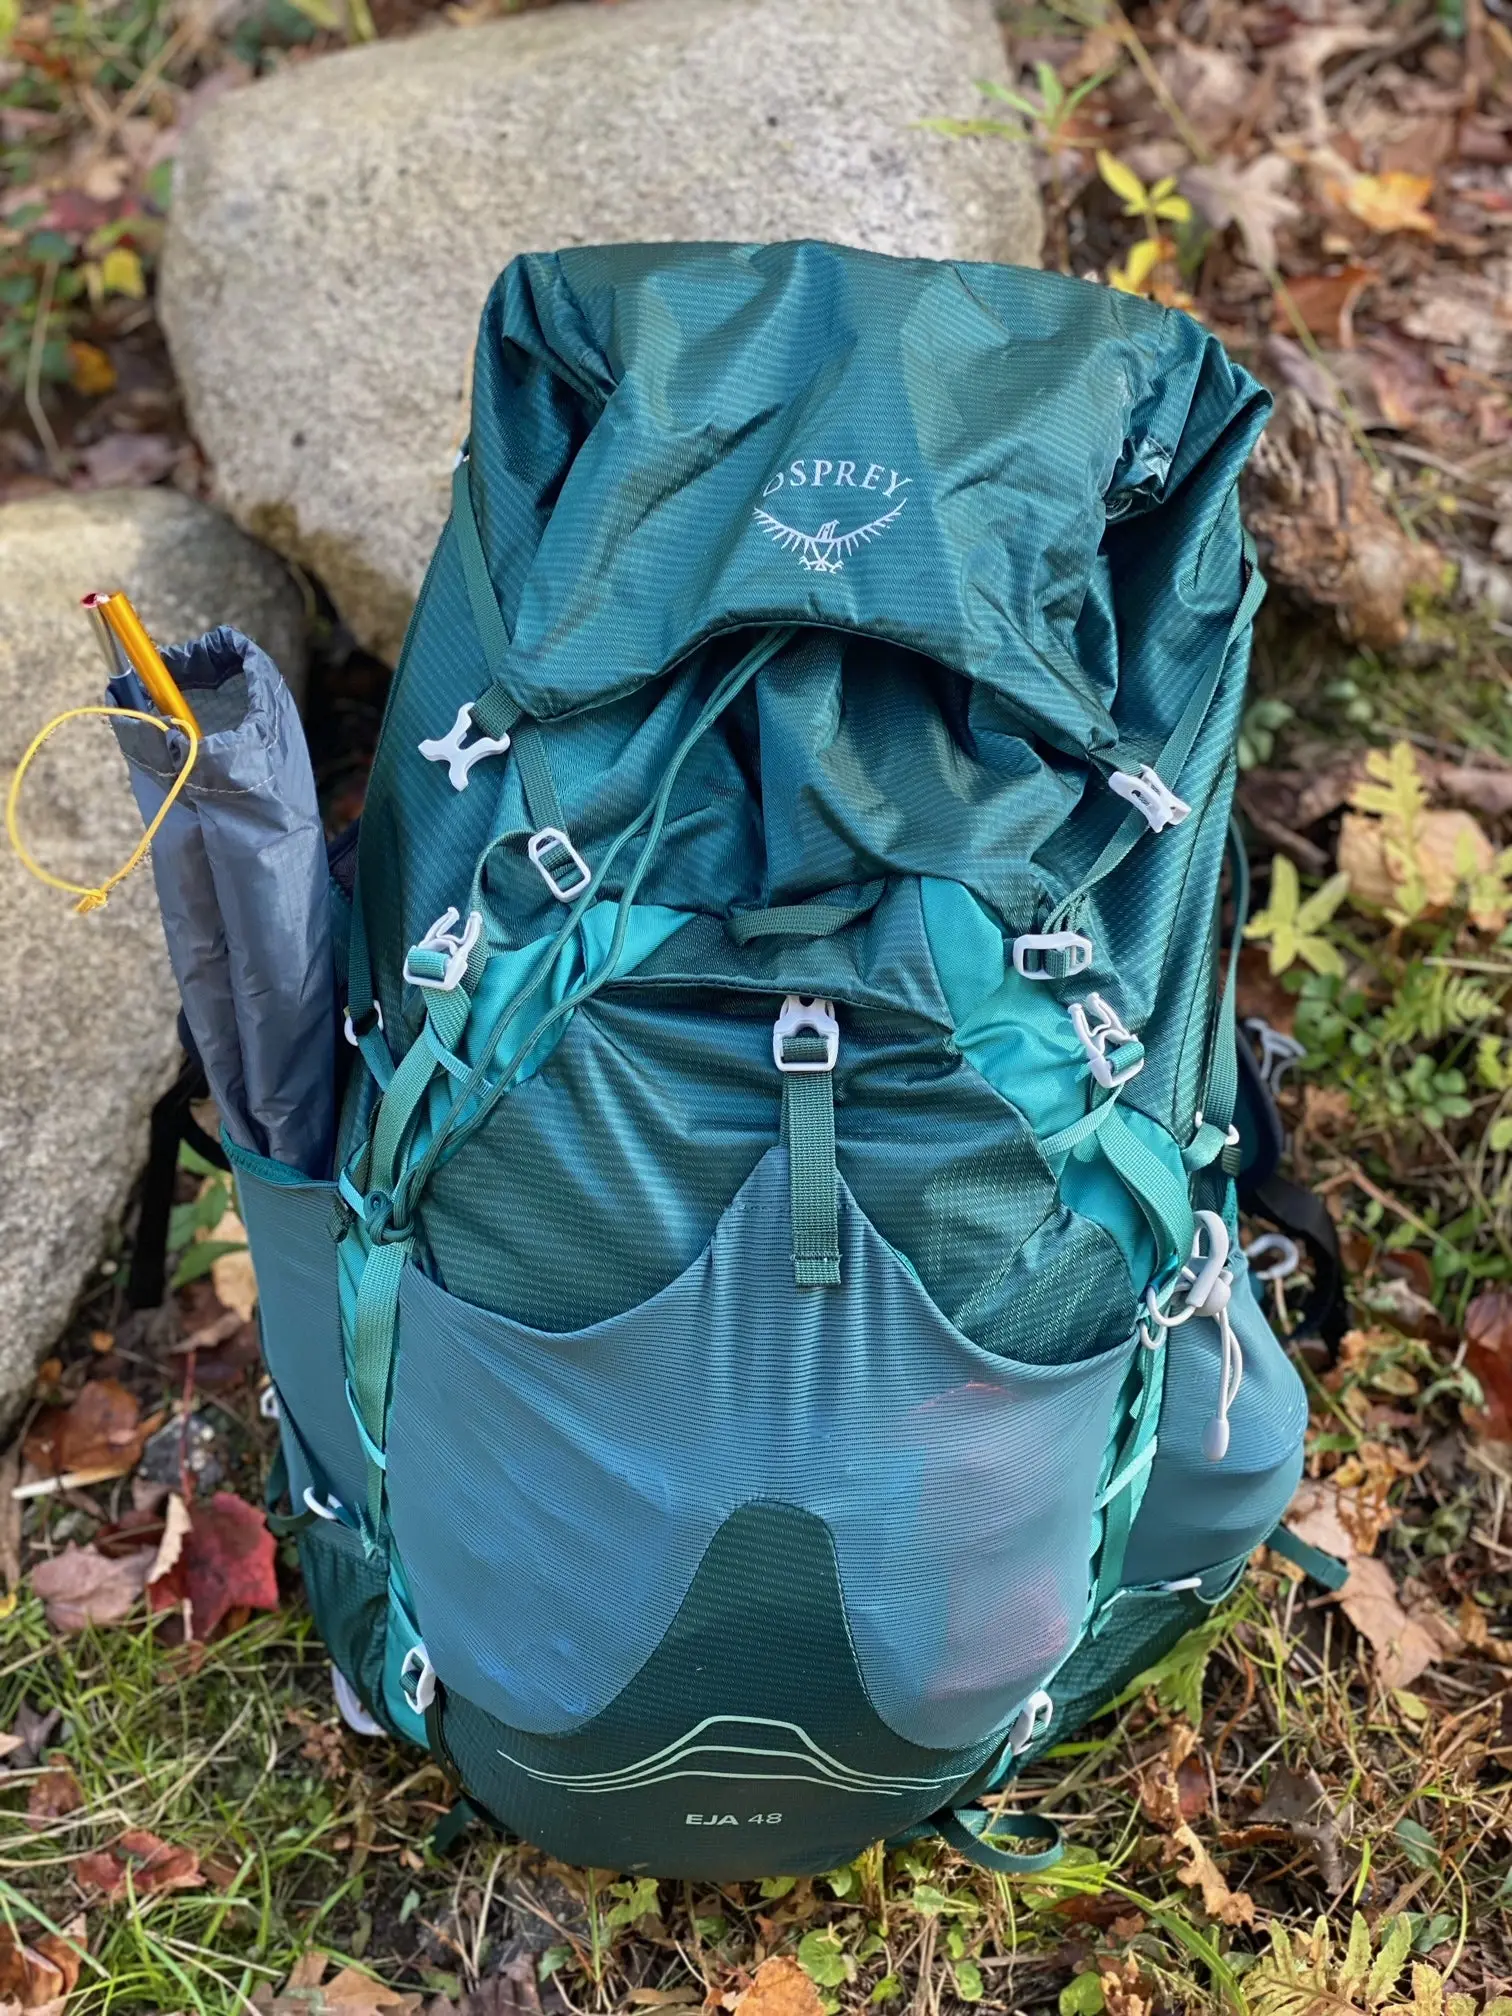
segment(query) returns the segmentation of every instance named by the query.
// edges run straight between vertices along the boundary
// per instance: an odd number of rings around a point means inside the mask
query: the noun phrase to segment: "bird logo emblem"
[[[908,500],[904,498],[887,512],[844,533],[839,530],[839,520],[832,518],[823,523],[815,533],[808,533],[787,523],[759,505],[755,507],[754,516],[759,527],[782,551],[795,553],[804,570],[828,574],[841,572],[845,561],[864,546],[882,537],[899,518]]]

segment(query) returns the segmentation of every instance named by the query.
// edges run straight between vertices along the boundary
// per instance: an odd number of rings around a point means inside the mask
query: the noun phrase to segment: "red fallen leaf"
[[[99,1378],[88,1383],[70,1407],[45,1409],[25,1438],[23,1452],[26,1462],[47,1476],[119,1465],[118,1474],[126,1474],[139,1458],[145,1434],[136,1397],[112,1378]]]
[[[1473,1299],[1465,1316],[1466,1365],[1484,1390],[1486,1410],[1470,1415],[1472,1426],[1488,1441],[1512,1441],[1512,1291],[1490,1290]]]
[[[78,1857],[72,1865],[74,1877],[82,1886],[100,1889],[109,1900],[125,1895],[128,1877],[136,1895],[141,1898],[162,1891],[203,1887],[205,1879],[200,1871],[198,1857],[189,1849],[174,1846],[144,1830],[129,1830],[107,1848]]]
[[[208,1503],[192,1507],[190,1527],[178,1559],[168,1573],[150,1585],[149,1598],[154,1612],[189,1604],[189,1634],[196,1640],[207,1641],[230,1612],[238,1608],[276,1610],[279,1600],[275,1571],[276,1543],[267,1528],[264,1513],[232,1493],[219,1491]]]

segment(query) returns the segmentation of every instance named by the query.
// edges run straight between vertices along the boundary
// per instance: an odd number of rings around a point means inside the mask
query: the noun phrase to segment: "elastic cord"
[[[158,830],[186,785],[197,759],[201,737],[192,720],[176,718],[166,720],[147,712],[104,705],[88,705],[67,710],[49,721],[32,741],[18,765],[11,782],[6,803],[6,830],[12,846],[23,866],[41,883],[78,897],[74,911],[83,915],[104,907],[111,892],[145,860]],[[185,735],[188,745],[186,759],[140,841],[124,864],[97,886],[79,885],[53,874],[38,863],[22,839],[19,822],[19,801],[23,781],[37,754],[56,731],[70,721],[92,715],[143,722],[167,735],[175,728]]]

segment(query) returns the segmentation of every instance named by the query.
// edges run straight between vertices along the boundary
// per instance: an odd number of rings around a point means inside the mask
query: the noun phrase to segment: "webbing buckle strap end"
[[[593,881],[593,872],[583,856],[563,830],[548,825],[531,836],[527,849],[528,856],[556,900],[565,904],[573,901],[587,890]],[[564,883],[546,857],[557,853],[565,854],[575,874],[575,880]]]
[[[508,733],[493,737],[481,733],[469,744],[466,739],[473,729],[474,702],[464,702],[459,709],[451,731],[443,737],[422,739],[417,745],[419,753],[428,761],[446,763],[451,788],[459,793],[467,788],[471,770],[480,761],[493,755],[506,753],[512,743]]]
[[[1015,969],[1020,976],[1031,981],[1044,981],[1078,976],[1092,964],[1093,942],[1083,934],[1073,931],[1022,934],[1013,941],[1012,956]],[[1052,954],[1063,954],[1065,962],[1059,973],[1052,970],[1042,960]],[[1030,964],[1033,954],[1041,955],[1040,963]]]
[[[772,1045],[774,1061],[780,1072],[794,1074],[833,1072],[838,1059],[839,1029],[832,1002],[816,998],[807,1000],[796,994],[786,996],[773,1026]],[[800,1060],[787,1058],[784,1050],[788,1039],[806,1031],[824,1038],[825,1053],[822,1059]]]
[[[1102,996],[1093,992],[1085,1001],[1071,1004],[1069,1012],[1076,1035],[1087,1055],[1091,1075],[1103,1089],[1111,1091],[1127,1083],[1143,1069],[1145,1058],[1137,1038]],[[1094,1024],[1089,1009],[1097,1018]],[[1114,1055],[1109,1055],[1110,1044]]]
[[[403,978],[408,983],[425,990],[452,992],[460,985],[465,974],[469,958],[481,935],[483,922],[480,911],[471,912],[460,934],[455,931],[460,913],[455,907],[449,907],[407,954],[403,966]]]
[[[1152,832],[1158,833],[1167,827],[1181,824],[1190,814],[1192,807],[1178,797],[1150,765],[1144,764],[1137,777],[1125,771],[1113,771],[1108,778],[1109,789],[1142,812]]]

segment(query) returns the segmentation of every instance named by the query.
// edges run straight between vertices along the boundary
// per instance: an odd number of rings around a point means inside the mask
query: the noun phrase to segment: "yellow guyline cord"
[[[48,886],[76,896],[75,912],[85,914],[105,907],[110,893],[143,862],[149,852],[151,843],[189,779],[197,759],[201,738],[193,719],[174,717],[167,720],[146,712],[103,705],[87,705],[64,711],[44,726],[26,750],[12,778],[6,802],[6,830],[12,846],[21,863],[36,879]],[[23,781],[31,764],[53,734],[70,721],[92,715],[145,722],[166,735],[174,728],[183,733],[189,742],[186,757],[163,802],[128,859],[96,888],[77,884],[52,874],[37,862],[22,837],[19,822],[19,803]]]

